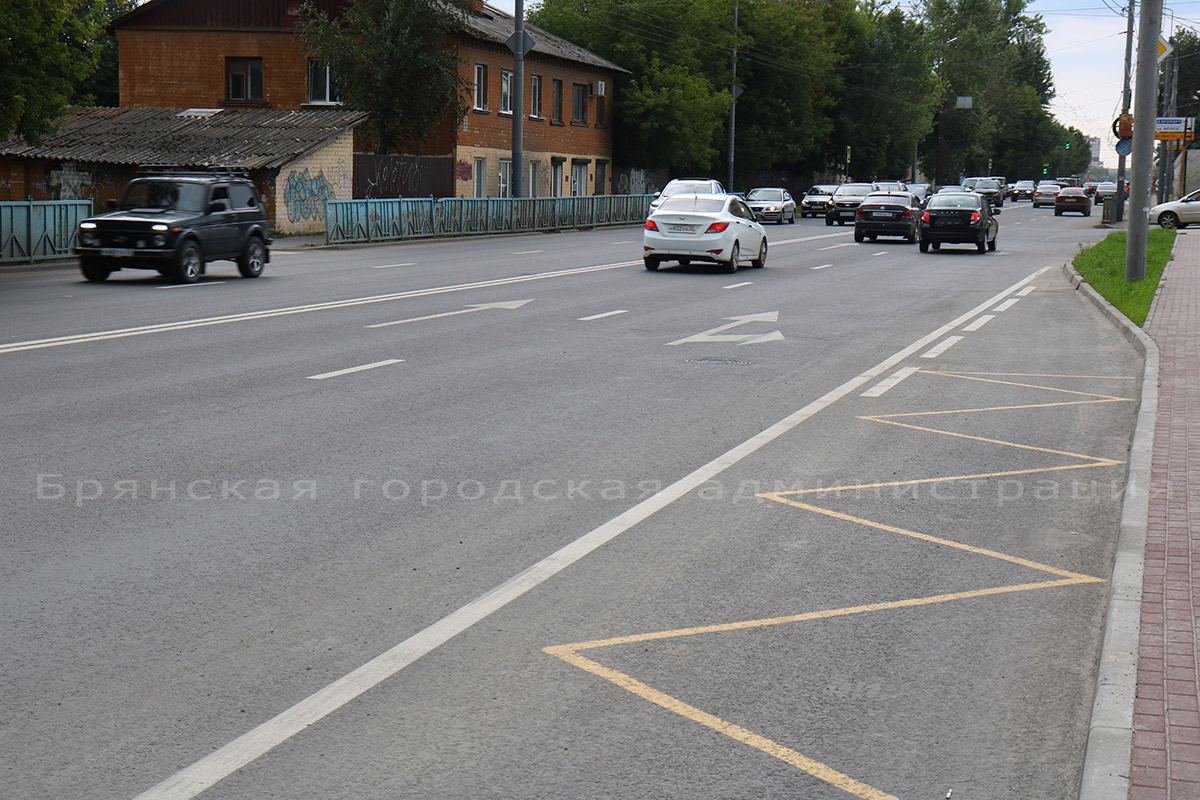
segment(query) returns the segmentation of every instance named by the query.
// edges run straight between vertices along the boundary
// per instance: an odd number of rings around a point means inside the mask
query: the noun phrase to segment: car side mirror
[[[117,210],[118,206],[118,201],[114,198],[110,198],[105,203],[106,207],[110,210]]]
[[[660,191],[655,191],[653,195],[653,196],[657,198],[658,197],[662,194],[661,193]]]
[[[997,209],[993,209],[993,215],[998,216],[1002,213],[1002,209],[996,208]]]

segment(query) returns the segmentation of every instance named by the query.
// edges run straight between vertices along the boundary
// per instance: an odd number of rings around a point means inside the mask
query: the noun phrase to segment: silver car
[[[773,221],[780,224],[785,222],[794,223],[796,215],[796,204],[788,191],[781,188],[754,188],[747,194],[745,200],[747,204],[754,212],[759,221]]]
[[[1193,223],[1200,223],[1200,188],[1178,200],[1166,202],[1152,207],[1149,212],[1149,220],[1163,228],[1184,228]]]

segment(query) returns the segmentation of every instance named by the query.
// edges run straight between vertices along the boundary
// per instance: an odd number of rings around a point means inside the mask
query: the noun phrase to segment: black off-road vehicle
[[[153,269],[179,282],[192,283],[205,273],[207,262],[225,259],[236,261],[241,275],[248,278],[258,277],[269,260],[269,229],[264,205],[256,188],[245,173],[228,170],[193,172],[173,171],[144,175],[131,181],[120,201],[109,200],[110,212],[81,221],[76,250],[82,273],[90,281],[103,281],[114,271],[124,268]]]

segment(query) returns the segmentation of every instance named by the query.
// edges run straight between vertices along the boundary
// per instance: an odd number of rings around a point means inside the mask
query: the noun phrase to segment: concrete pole
[[[1155,113],[1157,82],[1157,47],[1162,17],[1162,0],[1143,0],[1139,18],[1139,31],[1134,122],[1132,177],[1125,271],[1126,281],[1139,281],[1145,278],[1146,256],[1149,225],[1147,215],[1155,130]]]
[[[1135,6],[1133,0],[1127,0],[1127,24],[1122,101],[1122,114],[1128,114],[1131,106],[1131,75],[1134,23],[1134,12]],[[1124,219],[1126,186],[1126,155],[1119,155],[1118,166],[1117,191],[1115,211],[1115,221],[1119,222]]]
[[[733,32],[734,38],[731,59],[731,71],[732,75],[731,92],[731,104],[728,127],[726,190],[730,192],[734,191],[735,124],[738,87],[736,77],[737,55],[736,37],[738,30],[738,0],[735,0],[733,11]]]
[[[514,53],[512,86],[513,124],[511,191],[514,198],[522,197],[523,145],[524,99],[524,19],[523,0],[515,0],[514,17],[514,38],[517,46]]]

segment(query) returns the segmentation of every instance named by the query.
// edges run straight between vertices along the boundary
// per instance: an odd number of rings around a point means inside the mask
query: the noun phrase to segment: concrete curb
[[[1134,705],[1136,697],[1142,585],[1148,515],[1150,476],[1158,402],[1159,350],[1151,338],[1098,294],[1068,263],[1062,269],[1068,282],[1087,297],[1104,313],[1143,356],[1141,391],[1136,421],[1127,467],[1126,486],[1095,690],[1078,800],[1127,800],[1130,789]]]

